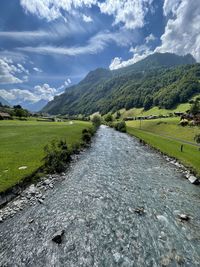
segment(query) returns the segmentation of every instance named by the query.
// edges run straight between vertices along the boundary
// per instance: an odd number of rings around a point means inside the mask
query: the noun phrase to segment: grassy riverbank
[[[68,122],[48,122],[26,121],[19,121],[16,120],[12,121],[0,121],[0,192],[4,191],[18,183],[38,169],[42,164],[42,159],[44,155],[43,147],[54,139],[65,138],[68,145],[79,144],[82,142],[82,130],[91,127],[91,123],[78,121]]]
[[[182,127],[178,125],[178,118],[169,118],[165,119],[161,119],[142,121],[127,121],[127,131],[128,133],[141,139],[155,148],[172,157],[176,158],[186,166],[192,168],[200,177],[200,152],[195,144],[194,139],[195,134],[200,133],[200,127]],[[183,152],[181,152],[180,148],[183,143]]]

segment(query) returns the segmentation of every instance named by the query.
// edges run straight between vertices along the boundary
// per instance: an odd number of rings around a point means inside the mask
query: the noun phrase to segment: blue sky
[[[132,64],[154,52],[173,52],[181,55],[191,53],[200,62],[200,1],[182,0],[10,0],[0,0],[0,95],[14,105],[19,103],[29,108],[40,101],[44,104],[56,95],[61,93],[68,87],[78,82],[91,70],[100,67],[115,69]]]

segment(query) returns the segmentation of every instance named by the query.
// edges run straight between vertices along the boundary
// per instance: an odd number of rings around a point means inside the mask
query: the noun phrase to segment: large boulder
[[[199,184],[199,179],[198,178],[194,176],[190,176],[188,179],[190,182],[191,183],[196,185]]]
[[[62,241],[64,234],[65,231],[63,230],[59,230],[61,231],[56,232],[52,238],[52,241],[58,244],[61,244],[62,242]]]

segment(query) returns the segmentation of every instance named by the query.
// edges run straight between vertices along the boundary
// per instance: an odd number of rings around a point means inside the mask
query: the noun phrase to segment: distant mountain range
[[[187,101],[192,95],[200,91],[200,64],[197,64],[194,58],[189,54],[185,56],[180,56],[170,53],[155,53],[136,63],[127,67],[112,71],[100,68],[90,72],[80,83],[67,89],[64,94],[57,96],[42,109],[43,112],[47,112],[51,114],[67,114],[71,115],[78,114],[83,114],[88,115],[98,111],[103,114],[111,111],[113,112],[123,108],[129,109],[135,107],[143,107],[147,109],[153,106],[158,106],[166,108],[171,108],[179,103]]]
[[[32,112],[36,112],[41,110],[43,107],[47,105],[48,101],[43,99],[40,100],[40,101],[32,103],[33,102],[26,101],[22,103],[19,103],[24,108]]]
[[[9,102],[4,99],[4,98],[0,96],[0,103],[3,105],[10,106]]]

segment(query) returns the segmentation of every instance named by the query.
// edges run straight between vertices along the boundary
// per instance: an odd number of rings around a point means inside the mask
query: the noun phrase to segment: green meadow
[[[199,147],[195,146],[194,137],[197,133],[200,133],[200,127],[183,127],[178,125],[179,119],[177,118],[167,118],[165,119],[148,120],[136,121],[130,121],[126,122],[127,128],[128,133],[141,139],[155,148],[172,157],[176,158],[186,166],[192,168],[200,176],[200,154]],[[181,152],[180,148],[183,143],[183,152]],[[193,144],[186,143],[188,142]]]
[[[81,144],[82,129],[91,127],[91,123],[79,121],[67,122],[40,122],[32,120],[33,121],[20,121],[14,120],[12,121],[0,121],[0,192],[2,192],[18,183],[28,176],[35,172],[38,168],[42,166],[42,160],[44,156],[44,152],[43,149],[51,140],[65,138],[69,146],[77,143]]]
[[[121,116],[122,118],[131,117],[143,116],[147,116],[156,115],[154,116],[165,115],[174,114],[174,112],[185,112],[191,108],[191,104],[187,103],[183,103],[185,104],[179,104],[176,108],[172,109],[162,109],[158,107],[154,107],[146,111],[142,108],[135,108],[128,110],[122,109],[120,110]]]

